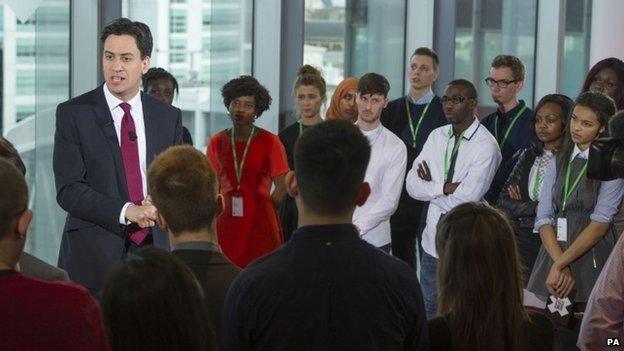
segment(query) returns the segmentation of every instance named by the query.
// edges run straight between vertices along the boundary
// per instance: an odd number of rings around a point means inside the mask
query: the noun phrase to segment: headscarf
[[[326,120],[336,119],[345,114],[340,109],[340,101],[346,93],[350,91],[357,90],[358,79],[355,77],[350,77],[343,79],[336,88],[332,96],[331,100],[330,105],[325,115]]]

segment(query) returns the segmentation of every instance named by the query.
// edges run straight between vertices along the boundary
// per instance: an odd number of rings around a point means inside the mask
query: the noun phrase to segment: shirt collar
[[[589,148],[588,147],[585,151],[581,151],[575,143],[574,148],[572,154],[571,160],[573,160],[578,154],[579,156],[579,157],[583,159],[587,159],[588,157]]]
[[[474,135],[480,126],[481,124],[479,120],[476,116],[473,116],[474,120],[470,126],[466,129],[463,135],[463,139],[468,140],[470,140]],[[454,133],[453,129],[452,124],[448,124],[451,129],[451,133]]]
[[[420,98],[416,100],[409,94],[408,95],[412,103],[417,105],[421,105],[430,103],[434,97],[434,94],[431,88],[430,88],[428,92],[425,95]]]
[[[519,100],[519,103],[515,107],[508,111],[504,113],[498,109],[497,110],[498,114],[505,118],[507,117],[512,118],[516,115],[515,114],[519,112],[519,110],[523,108],[526,104],[524,101],[525,100]]]
[[[104,83],[103,88],[106,101],[110,111],[112,111],[116,108],[120,108],[119,104],[125,102],[113,95],[109,89],[106,83]],[[127,102],[131,107],[131,111],[142,111],[142,107],[140,95],[140,89],[136,95]],[[138,112],[141,113],[143,112]]]
[[[219,246],[212,242],[202,241],[194,241],[192,242],[185,242],[177,244],[172,247],[172,250],[194,250],[209,251],[220,252]]]
[[[320,225],[314,225],[301,227],[294,231],[291,238],[291,241],[298,241],[302,240],[307,241],[327,241],[325,242],[359,239],[359,234],[355,226],[349,222],[344,224]]]
[[[366,137],[370,137],[375,135],[381,132],[382,125],[380,122],[379,124],[376,128],[367,131],[361,130],[362,134],[366,136]]]

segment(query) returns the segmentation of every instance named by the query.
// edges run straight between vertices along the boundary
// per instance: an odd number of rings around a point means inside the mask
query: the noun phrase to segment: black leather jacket
[[[501,191],[497,203],[497,207],[507,212],[514,225],[519,228],[533,228],[536,212],[538,202],[530,200],[530,196],[528,191],[529,175],[536,157],[533,147],[523,150],[519,157],[517,162]],[[508,192],[509,185],[518,185],[520,189],[522,201],[511,199]]]

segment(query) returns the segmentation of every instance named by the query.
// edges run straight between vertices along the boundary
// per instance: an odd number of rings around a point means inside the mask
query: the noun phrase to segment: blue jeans
[[[423,249],[422,253],[420,277],[420,284],[422,289],[427,317],[429,319],[437,315],[437,269],[438,259],[428,254]]]

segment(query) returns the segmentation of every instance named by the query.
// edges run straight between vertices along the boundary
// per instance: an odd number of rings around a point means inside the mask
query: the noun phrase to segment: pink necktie
[[[128,193],[131,202],[136,205],[141,205],[144,198],[138,148],[138,143],[136,130],[133,118],[130,112],[131,108],[130,104],[124,102],[119,105],[122,109],[124,113],[121,123],[121,130],[120,134],[121,144],[121,151],[124,167]],[[129,232],[130,240],[138,246],[144,241],[148,234],[148,229],[137,229],[139,230]]]

